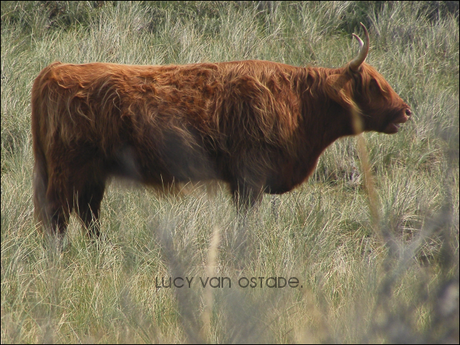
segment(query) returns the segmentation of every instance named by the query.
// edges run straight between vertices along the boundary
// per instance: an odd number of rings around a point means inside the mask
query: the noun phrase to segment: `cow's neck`
[[[321,154],[325,148],[341,137],[353,135],[353,129],[349,112],[328,97],[325,91],[326,79],[329,75],[342,72],[342,69],[319,68],[305,68],[302,74],[300,73],[303,82],[298,83],[299,90],[299,94],[302,99],[302,116],[304,133],[315,133],[314,137],[309,143],[315,154]]]
[[[338,104],[329,99],[323,90],[327,76],[333,73],[337,73],[339,69],[313,68],[306,68],[299,74],[301,81],[297,83],[298,93],[302,99],[302,122],[297,133],[300,136],[299,141],[305,143],[305,145],[299,145],[297,156],[299,160],[296,165],[298,169],[298,176],[296,179],[300,182],[313,173],[319,158],[326,148],[339,138],[353,134],[353,129],[350,121],[351,117],[349,113]]]

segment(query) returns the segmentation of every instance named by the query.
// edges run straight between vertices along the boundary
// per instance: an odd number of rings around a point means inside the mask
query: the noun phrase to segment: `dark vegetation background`
[[[280,342],[459,342],[458,295],[459,172],[458,168],[459,68],[458,2],[353,2],[199,2],[22,1],[1,3],[1,83],[2,87],[1,118],[1,332],[2,342]],[[242,225],[238,220],[225,186],[183,186],[180,193],[158,193],[114,180],[103,201],[102,228],[106,240],[94,245],[82,235],[80,223],[72,219],[63,253],[56,250],[35,230],[31,188],[33,164],[30,124],[30,91],[34,79],[45,65],[57,60],[70,63],[109,62],[132,64],[175,64],[253,59],[271,60],[295,65],[342,66],[354,56],[358,48],[350,33],[361,34],[360,21],[370,30],[371,48],[367,61],[376,67],[414,111],[414,117],[395,135],[368,133],[359,138],[341,139],[326,150],[313,177],[298,190],[273,198],[266,196],[258,211]],[[170,277],[231,277],[232,288],[202,289],[198,283],[190,289],[156,288],[155,278]],[[240,277],[298,277],[302,288],[239,288],[236,283]],[[370,198],[364,177],[364,154],[368,155],[377,198]],[[245,247],[236,247],[242,232],[246,237]],[[366,150],[358,150],[360,141]]]

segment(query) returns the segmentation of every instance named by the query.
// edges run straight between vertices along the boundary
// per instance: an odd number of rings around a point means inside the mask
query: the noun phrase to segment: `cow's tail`
[[[32,117],[31,122],[32,126],[33,148],[34,157],[35,161],[33,177],[33,189],[34,215],[35,219],[39,226],[39,230],[43,226],[48,226],[50,222],[49,207],[47,197],[47,192],[49,180],[47,165],[46,151],[44,144],[47,134],[47,126],[48,122],[47,115],[47,103],[46,99],[47,95],[46,76],[53,66],[61,63],[57,62],[50,65],[43,70],[36,79],[32,88],[32,97],[31,101]]]
[[[35,163],[34,167],[33,188],[34,212],[35,219],[40,225],[44,225],[49,223],[49,218],[47,214],[48,205],[46,197],[46,192],[48,188],[48,176],[46,166],[46,159],[44,154],[41,148],[34,147],[34,151]]]

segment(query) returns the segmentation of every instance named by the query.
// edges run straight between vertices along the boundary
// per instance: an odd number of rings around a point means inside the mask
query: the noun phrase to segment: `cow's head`
[[[359,133],[363,131],[376,131],[391,134],[398,132],[400,124],[404,123],[409,119],[412,114],[410,108],[399,96],[392,88],[386,80],[371,66],[364,62],[367,56],[369,48],[369,36],[366,27],[361,23],[365,33],[365,38],[364,43],[356,34],[352,34],[358,41],[360,48],[357,57],[347,64],[344,68],[338,69],[336,74],[332,74],[328,77],[326,82],[328,95],[335,101],[341,105],[352,116],[354,124],[354,132]]]

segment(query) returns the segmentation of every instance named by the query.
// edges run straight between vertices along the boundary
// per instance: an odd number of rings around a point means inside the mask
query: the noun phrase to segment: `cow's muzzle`
[[[412,111],[407,106],[402,113],[387,125],[383,132],[388,134],[392,134],[397,133],[400,127],[400,125],[408,121],[412,115]]]

